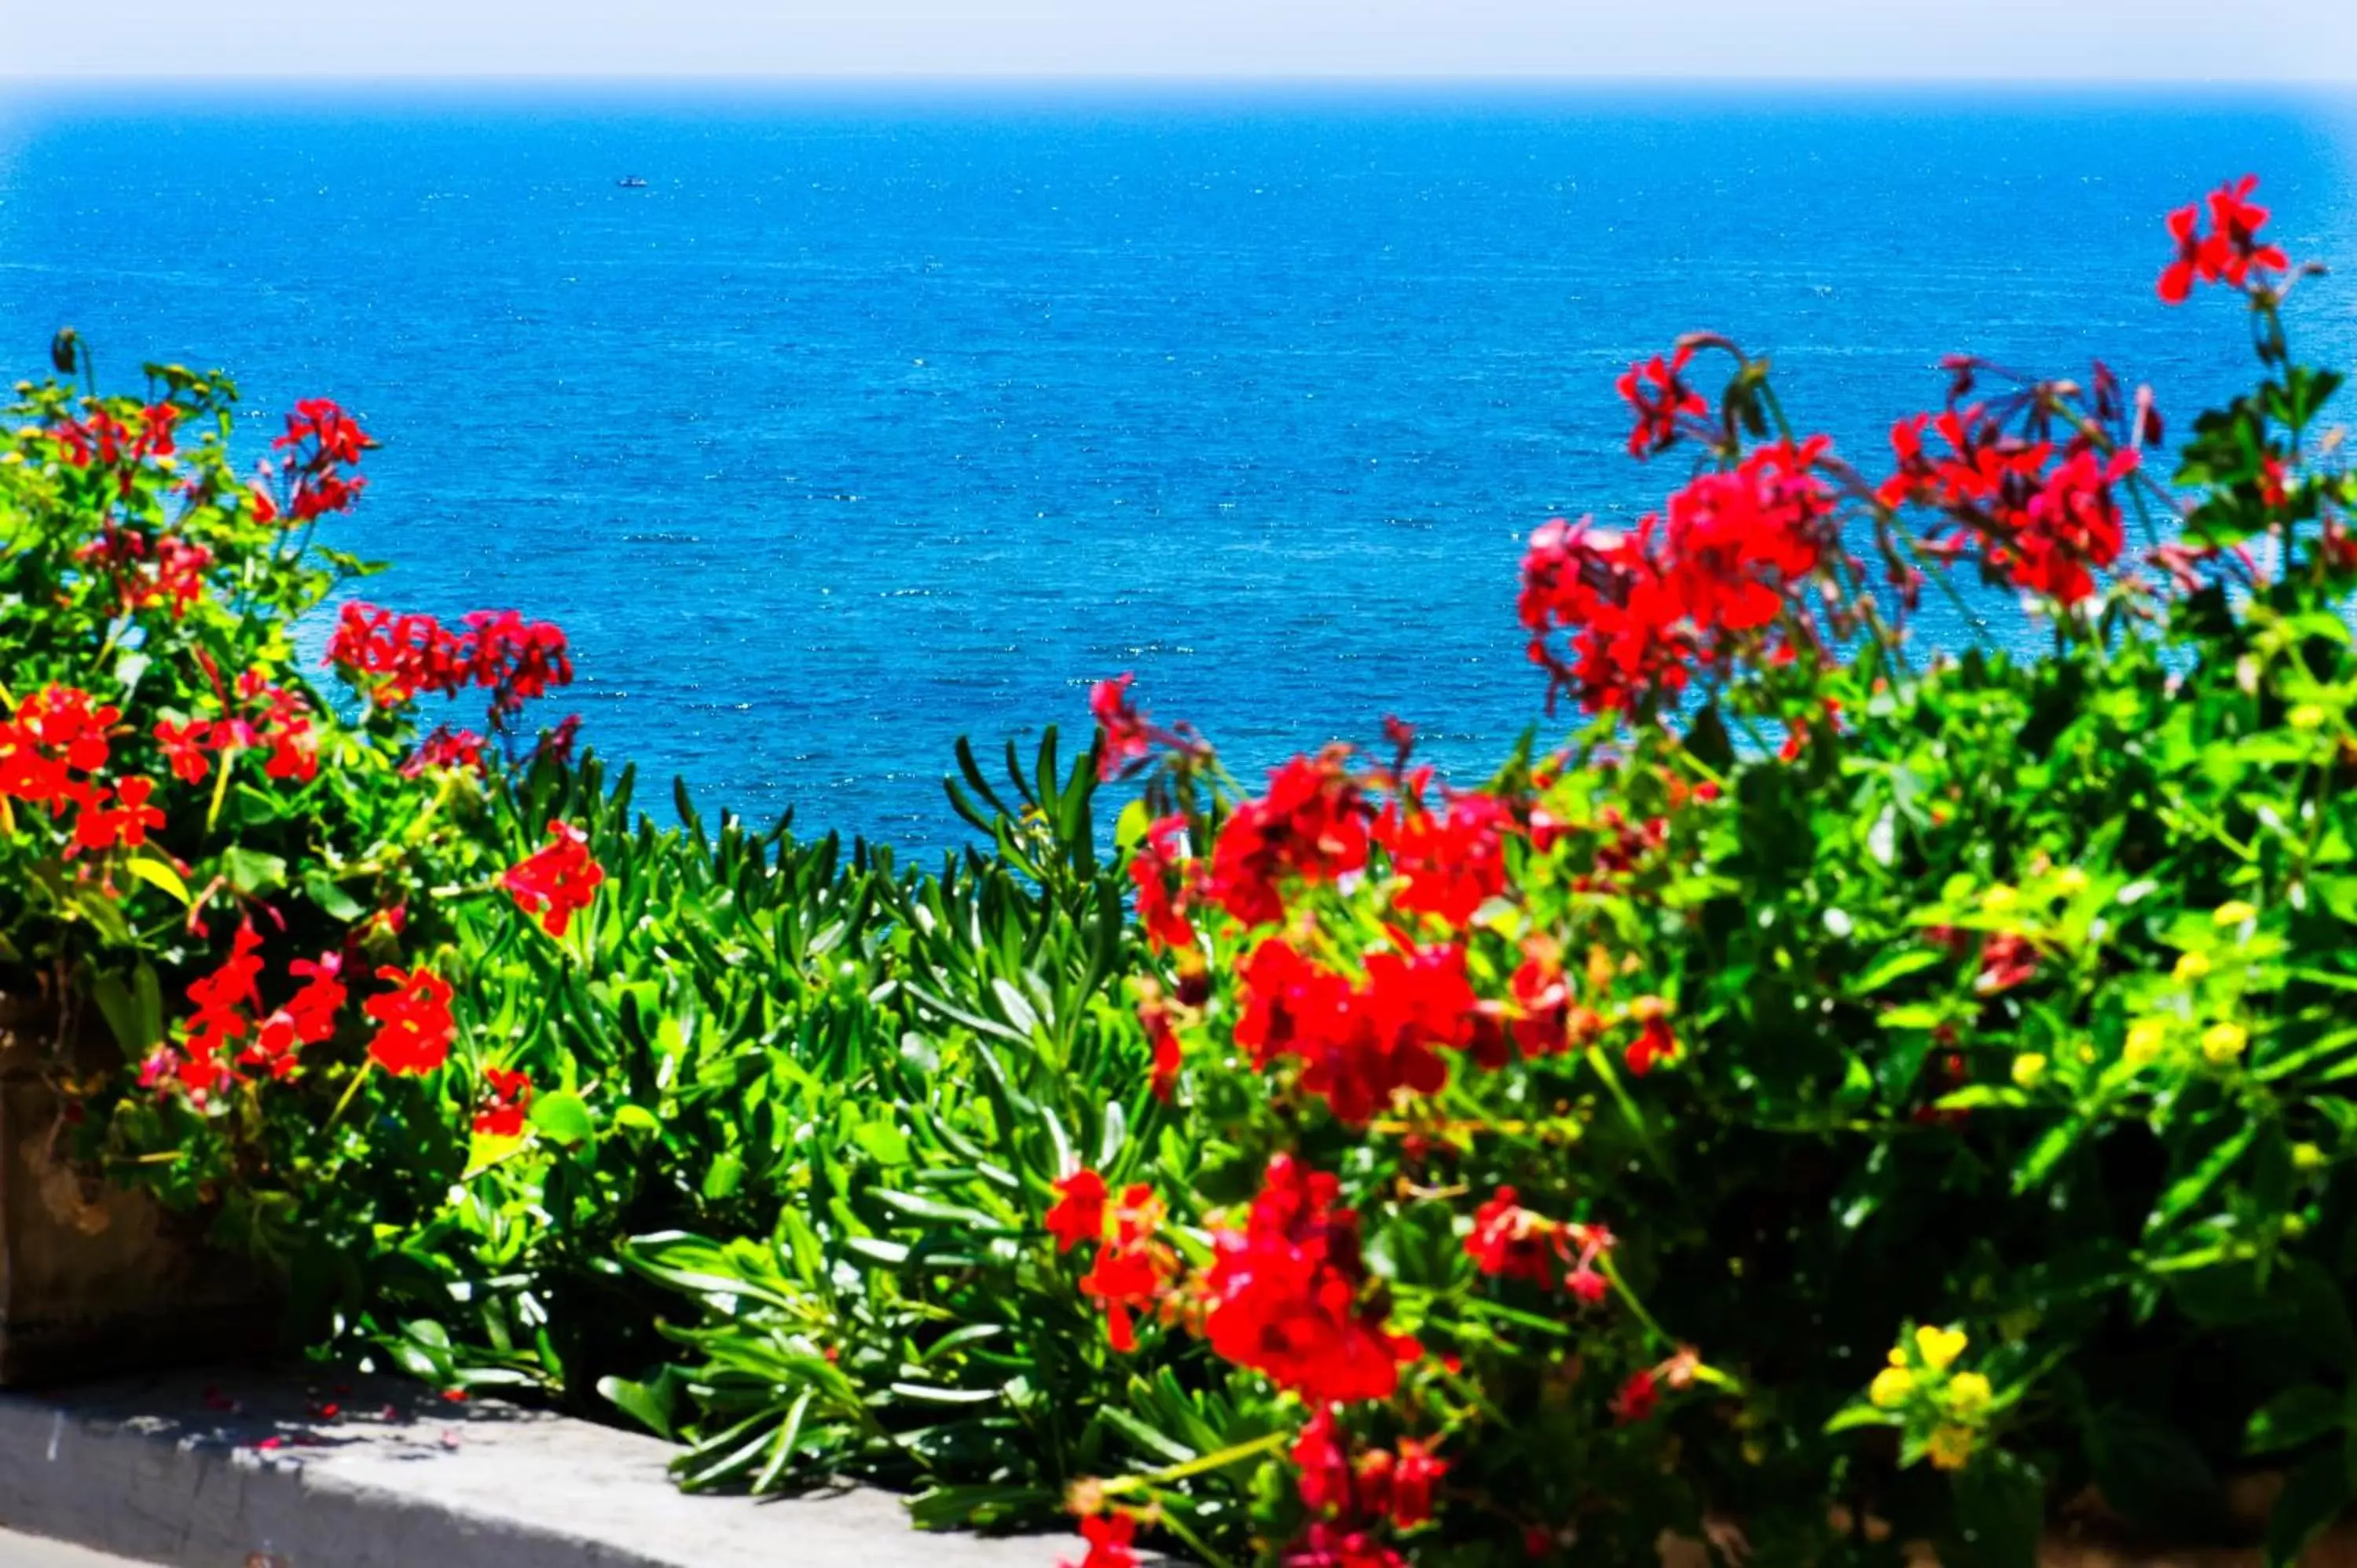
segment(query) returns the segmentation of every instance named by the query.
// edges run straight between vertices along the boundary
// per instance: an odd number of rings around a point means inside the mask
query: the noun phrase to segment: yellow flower
[[[2189,951],[2181,954],[2173,970],[2173,977],[2179,984],[2190,984],[2199,981],[2210,973],[2212,966],[2206,955],[2198,951]]]
[[[1911,1371],[1901,1366],[1889,1366],[1877,1374],[1869,1388],[1869,1398],[1872,1403],[1881,1409],[1894,1409],[1905,1402],[1915,1388],[1915,1380]]]
[[[2202,1034],[2201,1044],[2204,1058],[2215,1066],[2230,1062],[2242,1054],[2247,1043],[2247,1032],[2238,1025],[2222,1022],[2212,1026]]]
[[[2222,928],[2235,926],[2255,918],[2258,911],[2249,903],[2239,899],[2227,901],[2213,910],[2212,918],[2215,925]]]
[[[1908,1359],[1903,1348],[1894,1347],[1888,1353],[1887,1359],[1889,1366],[1895,1368],[1905,1368],[1908,1363]]]
[[[2291,1150],[2292,1161],[2296,1168],[2302,1171],[2313,1171],[2322,1168],[2327,1163],[2327,1157],[2319,1145],[2309,1141],[2293,1144]]]
[[[2048,1066],[2048,1058],[2040,1054],[2032,1052],[2018,1055],[2012,1063],[2011,1075],[2016,1085],[2025,1090],[2030,1089],[2042,1079]]]
[[[1949,1412],[1958,1421],[1971,1421],[1987,1409],[1993,1397],[1992,1386],[1986,1377],[1972,1370],[1954,1374],[1948,1385],[1944,1396]]]
[[[2314,703],[2303,703],[2293,708],[2287,715],[2288,721],[2294,728],[2306,731],[2315,730],[2325,723],[2328,715],[2324,707]]]
[[[2006,885],[1997,885],[1988,889],[1982,897],[1980,902],[1984,910],[1990,913],[2002,913],[2014,908],[2019,900],[2017,889]]]
[[[1941,1328],[1927,1325],[1918,1328],[1915,1337],[1916,1347],[1923,1361],[1934,1370],[1945,1370],[1967,1347],[1967,1336],[1961,1330]]]
[[[2135,1023],[2127,1031],[2124,1052],[2125,1058],[2132,1065],[2139,1067],[2149,1065],[2159,1057],[2166,1038],[2168,1026],[2165,1020],[2158,1018],[2147,1018]]]
[[[1974,1434],[1969,1428],[1951,1425],[1936,1429],[1928,1444],[1926,1453],[1936,1468],[1953,1471],[1964,1468],[1970,1459],[1975,1442]]]

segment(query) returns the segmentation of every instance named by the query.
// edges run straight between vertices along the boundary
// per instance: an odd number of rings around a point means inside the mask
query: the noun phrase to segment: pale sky
[[[775,76],[1771,78],[1821,80],[2357,81],[2357,0],[0,0],[0,77]]]

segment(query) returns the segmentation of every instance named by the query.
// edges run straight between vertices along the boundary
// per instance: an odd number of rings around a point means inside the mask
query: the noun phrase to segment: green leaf
[[[192,902],[192,894],[176,868],[159,854],[141,854],[127,857],[123,867],[135,877],[162,891],[186,908]]]
[[[559,1144],[587,1144],[597,1137],[597,1122],[587,1104],[577,1094],[563,1090],[536,1097],[528,1116],[533,1125],[546,1137]]]
[[[2264,1124],[2255,1121],[2244,1121],[2221,1139],[2189,1171],[2169,1183],[2157,1201],[2145,1229],[2148,1236],[2159,1234],[2173,1221],[2199,1203],[2245,1154]]]
[[[1114,832],[1116,847],[1125,852],[1130,851],[1145,842],[1153,821],[1152,814],[1144,798],[1131,800],[1117,816]]]
[[[260,897],[275,891],[283,885],[287,865],[282,857],[239,845],[232,845],[222,852],[219,863],[221,873],[233,888],[249,897]]]
[[[2331,1450],[2313,1456],[2291,1474],[2268,1519],[2266,1555],[2266,1568],[2296,1568],[2302,1554],[2349,1502],[2350,1489],[2344,1445],[2336,1444]]]
[[[156,1043],[139,1038],[139,1026],[130,988],[118,974],[110,972],[99,974],[91,984],[90,993],[125,1057],[135,1060]]]
[[[1004,1397],[1004,1391],[999,1389],[957,1389],[895,1380],[888,1386],[893,1395],[917,1402],[957,1406],[970,1406],[999,1402]]]
[[[2037,1568],[2039,1543],[2044,1529],[2045,1484],[2038,1472],[2018,1457],[2002,1449],[1986,1449],[1954,1481],[1955,1513],[1962,1538],[1953,1560],[1943,1548],[1943,1560],[1967,1568]]]
[[[2246,1427],[2243,1451],[2248,1455],[2263,1455],[2303,1446],[2341,1425],[2343,1415],[2343,1399],[2318,1384],[2298,1384],[2278,1393],[2252,1415]]]
[[[636,1382],[609,1375],[599,1379],[596,1387],[602,1397],[667,1441],[677,1441],[672,1417],[670,1384],[659,1379],[654,1384]]]
[[[2014,1173],[2013,1188],[2017,1194],[2027,1192],[2042,1181],[2070,1151],[2086,1130],[2086,1123],[2075,1115],[2050,1127],[2023,1158]]]
[[[1900,979],[1945,961],[1945,955],[1930,948],[1915,945],[1889,953],[1844,985],[1844,993],[1854,998],[1868,996]]]
[[[315,871],[305,877],[303,885],[305,894],[311,903],[332,919],[348,923],[359,920],[367,913],[366,908],[348,893],[334,880],[321,872]]]
[[[734,1152],[724,1152],[715,1156],[706,1170],[701,1187],[702,1195],[709,1201],[722,1201],[733,1197],[742,1186],[745,1170],[741,1157]]]
[[[960,1226],[991,1234],[1016,1234],[1015,1230],[999,1219],[982,1211],[915,1194],[879,1188],[873,1194],[878,1201],[907,1215],[933,1223]]]
[[[1868,1402],[1859,1401],[1847,1405],[1827,1421],[1823,1429],[1827,1435],[1870,1427],[1900,1425],[1901,1420],[1897,1414],[1881,1410]]]

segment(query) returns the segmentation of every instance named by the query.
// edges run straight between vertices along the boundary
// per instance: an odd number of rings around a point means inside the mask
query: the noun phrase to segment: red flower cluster
[[[1523,961],[1509,978],[1509,993],[1512,1005],[1506,1031],[1526,1057],[1545,1058],[1587,1045],[1603,1030],[1603,1019],[1591,1008],[1573,1001],[1570,980],[1562,965],[1559,947],[1551,939],[1537,935],[1524,942]],[[1476,1041],[1474,1055],[1484,1066],[1503,1067],[1505,1058],[1503,1041],[1495,1037],[1492,1015],[1502,1009],[1485,1010],[1486,1038]]]
[[[1317,1519],[1351,1529],[1365,1529],[1386,1520],[1397,1530],[1410,1530],[1431,1520],[1435,1487],[1450,1466],[1433,1454],[1431,1443],[1402,1437],[1394,1450],[1369,1447],[1353,1454],[1348,1436],[1336,1423],[1333,1406],[1318,1408],[1294,1443],[1289,1454],[1297,1472],[1297,1486],[1301,1500]]]
[[[79,787],[71,773],[93,774],[106,766],[111,754],[109,732],[122,715],[114,706],[95,704],[87,692],[54,684],[38,689],[24,698],[12,719],[0,724],[0,796],[62,809]]]
[[[1398,1385],[1398,1365],[1423,1353],[1415,1339],[1389,1333],[1381,1300],[1361,1298],[1364,1280],[1356,1214],[1333,1206],[1339,1185],[1333,1176],[1309,1171],[1288,1155],[1273,1159],[1243,1229],[1214,1231],[1215,1260],[1201,1280],[1209,1305],[1204,1327],[1214,1352],[1313,1401],[1330,1402],[1388,1398]]]
[[[392,707],[407,703],[422,693],[454,694],[469,682],[471,672],[469,656],[461,638],[447,630],[436,618],[421,614],[402,615],[355,600],[342,606],[324,660],[372,702]]]
[[[439,726],[421,741],[416,751],[402,764],[401,772],[405,776],[414,778],[432,768],[452,768],[482,771],[485,738],[468,729],[452,730],[446,725]]]
[[[1143,763],[1157,748],[1168,748],[1181,753],[1192,753],[1200,748],[1200,740],[1183,725],[1174,729],[1157,726],[1130,701],[1128,692],[1135,677],[1130,671],[1093,684],[1088,702],[1103,739],[1097,757],[1100,781],[1110,781]]]
[[[111,786],[94,777],[111,758],[110,731],[121,716],[114,706],[95,704],[90,695],[77,688],[52,684],[29,693],[10,720],[0,723],[0,803],[13,799],[48,807],[54,818],[71,809],[76,814],[64,853],[68,856],[145,844],[148,830],[163,826],[166,815],[150,803],[156,785],[148,779],[132,776]]]
[[[264,1015],[258,984],[264,969],[260,939],[250,923],[240,925],[230,955],[215,971],[189,984],[186,993],[194,1009],[182,1027],[182,1050],[160,1049],[142,1067],[142,1087],[175,1084],[200,1106],[232,1080],[231,1063],[282,1081],[297,1070],[299,1048],[331,1039],[347,993],[340,979],[341,956],[330,951],[316,961],[298,960],[289,966],[289,974],[304,983],[284,1005]],[[243,1042],[231,1058],[230,1047]]]
[[[317,775],[317,740],[307,700],[299,693],[273,683],[257,670],[242,671],[234,683],[234,698],[216,687],[225,712],[214,720],[159,721],[152,731],[176,777],[187,783],[200,783],[209,774],[208,752],[220,757],[250,750],[264,753],[264,773],[274,780],[307,782]]]
[[[289,452],[284,462],[291,486],[286,511],[295,521],[311,521],[327,513],[350,509],[365,485],[365,479],[345,476],[342,469],[359,465],[363,452],[378,445],[338,405],[326,398],[299,401],[295,413],[287,415],[285,432],[273,441],[274,447]],[[270,503],[270,515],[276,516],[276,505]]]
[[[579,713],[566,714],[559,723],[543,732],[533,749],[532,759],[535,762],[545,760],[561,767],[571,764],[582,721]]]
[[[1136,1527],[1135,1517],[1121,1513],[1104,1513],[1083,1518],[1079,1527],[1089,1550],[1078,1568],[1136,1568],[1139,1560],[1132,1545]],[[1059,1568],[1071,1568],[1071,1564],[1060,1564]]]
[[[1106,1313],[1110,1344],[1115,1351],[1129,1352],[1135,1345],[1132,1311],[1155,1306],[1167,1294],[1178,1262],[1168,1248],[1155,1239],[1163,1219],[1163,1206],[1149,1186],[1136,1183],[1126,1187],[1108,1215],[1106,1187],[1100,1173],[1084,1167],[1053,1185],[1060,1197],[1044,1217],[1045,1228],[1056,1238],[1060,1253],[1086,1242],[1098,1248],[1091,1269],[1078,1283],[1082,1293],[1101,1302]]]
[[[156,604],[167,605],[174,619],[179,619],[204,596],[204,575],[215,559],[209,549],[167,532],[152,542],[139,530],[107,524],[97,538],[81,547],[75,557],[110,579],[116,592],[116,613],[127,616]]]
[[[2183,303],[2196,280],[2244,288],[2253,269],[2280,273],[2288,269],[2288,258],[2276,245],[2261,243],[2257,233],[2269,218],[2268,210],[2247,200],[2258,182],[2255,175],[2221,187],[2207,199],[2212,232],[2201,233],[2201,205],[2193,203],[2169,214],[2168,227],[2179,252],[2158,278],[2158,292],[2165,304]]]
[[[1300,1539],[1286,1547],[1280,1560],[1285,1568],[1407,1568],[1407,1558],[1364,1530],[1350,1530],[1322,1520],[1312,1522]]]
[[[380,1026],[367,1047],[371,1061],[395,1075],[423,1075],[439,1068],[447,1059],[456,1027],[449,1007],[453,993],[449,985],[423,966],[411,972],[389,966],[378,969],[376,977],[392,988],[364,1002],[362,1013]]]
[[[1090,692],[1089,706],[1103,737],[1097,765],[1100,781],[1109,781],[1150,755],[1154,746],[1153,732],[1146,716],[1129,701],[1128,689],[1135,677],[1131,671],[1096,683]]]
[[[1550,696],[1567,690],[1590,712],[1642,709],[1675,695],[1696,672],[1725,667],[1741,647],[1768,636],[1771,658],[1793,652],[1792,632],[1776,641],[1773,629],[1789,607],[1802,614],[1792,590],[1840,548],[1832,491],[1817,474],[1828,444],[1818,438],[1758,448],[1732,470],[1701,475],[1670,499],[1665,517],[1650,514],[1629,534],[1555,520],[1534,533],[1523,564],[1519,615],[1533,636],[1529,655],[1551,674]],[[1571,658],[1557,653],[1550,639],[1558,629],[1571,634]]]
[[[489,1068],[484,1069],[485,1094],[471,1122],[476,1133],[493,1138],[516,1138],[522,1136],[534,1090],[529,1076],[525,1071]]]
[[[559,820],[547,823],[548,843],[502,874],[500,882],[526,915],[537,915],[548,935],[563,938],[574,914],[587,908],[606,873],[588,850],[587,833]]]
[[[1150,976],[1141,976],[1136,983],[1138,992],[1136,1012],[1152,1050],[1150,1090],[1164,1104],[1172,1102],[1185,1055],[1170,1009],[1158,983]]]
[[[1288,876],[1310,883],[1326,882],[1362,868],[1368,854],[1371,808],[1345,765],[1347,749],[1334,746],[1315,758],[1297,757],[1273,772],[1266,795],[1240,804],[1222,827],[1213,852],[1207,893],[1238,921],[1248,926],[1275,922],[1284,916],[1280,882]]]
[[[324,660],[377,705],[402,706],[423,693],[451,695],[470,685],[491,692],[495,723],[554,687],[569,684],[574,675],[565,632],[549,622],[527,622],[514,610],[469,612],[463,633],[449,631],[434,616],[396,614],[356,600],[343,605]]]
[[[1520,1206],[1514,1187],[1502,1186],[1476,1212],[1473,1229],[1464,1247],[1482,1274],[1533,1283],[1544,1289],[1555,1288],[1557,1264],[1567,1266],[1562,1283],[1582,1302],[1591,1305],[1602,1300],[1609,1287],[1594,1264],[1614,1244],[1610,1232],[1601,1226],[1554,1221]]]
[[[1891,431],[1898,468],[1878,489],[1878,499],[1889,507],[1917,501],[1947,512],[1958,532],[1931,543],[1939,553],[1958,554],[1970,538],[1983,542],[1985,571],[2018,587],[2073,605],[2095,591],[2091,569],[2109,569],[2125,543],[2122,517],[2112,488],[2136,469],[2138,455],[2126,449],[2104,457],[2081,436],[2064,447],[2061,463],[2052,467],[2054,444],[2009,435],[1981,405],[1900,421]],[[1951,456],[1927,453],[1922,437],[1928,424],[1947,443]]]
[[[1044,1215],[1044,1226],[1057,1240],[1059,1252],[1067,1252],[1079,1243],[1099,1241],[1103,1235],[1107,1188],[1100,1173],[1085,1167],[1052,1184],[1059,1199]]]
[[[1492,795],[1451,792],[1444,813],[1435,814],[1422,804],[1430,772],[1423,771],[1402,798],[1387,805],[1374,824],[1372,837],[1390,855],[1392,869],[1404,884],[1393,896],[1393,907],[1403,912],[1432,915],[1454,927],[1463,927],[1485,900],[1502,893],[1505,884],[1504,840],[1521,830],[1507,807]]]
[[[1980,953],[1980,971],[1974,988],[1984,995],[2011,989],[2036,977],[2040,956],[2034,943],[2022,936],[2007,933],[1990,933],[1985,938]]]
[[[518,611],[471,611],[465,617],[470,672],[475,684],[493,693],[496,711],[511,714],[553,688],[570,684],[574,677],[565,634],[551,622],[526,622]]]
[[[1199,893],[1193,875],[1194,865],[1178,846],[1189,827],[1185,816],[1174,813],[1156,821],[1129,864],[1128,874],[1136,886],[1136,910],[1150,944],[1157,950],[1192,949],[1198,940],[1188,909]]]
[[[1372,953],[1365,961],[1365,980],[1360,984],[1314,963],[1282,938],[1272,937],[1254,949],[1238,971],[1243,1003],[1234,1036],[1261,1069],[1287,1055],[1301,1060],[1300,1087],[1326,1099],[1338,1120],[1361,1125],[1402,1091],[1430,1095],[1447,1085],[1449,1068],[1435,1047],[1467,1048],[1475,1041],[1476,999],[1467,975],[1464,949],[1457,945]]]
[[[123,468],[117,479],[118,494],[127,497],[135,485],[136,467],[151,459],[170,456],[176,452],[174,435],[180,411],[175,404],[160,403],[143,408],[135,431],[103,409],[93,409],[87,419],[62,418],[48,426],[46,433],[56,446],[59,458],[75,468]]]
[[[71,839],[65,854],[99,853],[119,847],[137,848],[145,844],[147,831],[166,824],[166,814],[149,803],[155,782],[140,776],[121,779],[113,788],[113,800],[107,800],[107,787],[95,781],[79,788],[73,798],[78,810]]]
[[[1681,345],[1666,361],[1657,354],[1649,362],[1634,362],[1616,384],[1616,390],[1634,409],[1638,417],[1627,445],[1631,455],[1641,458],[1667,448],[1678,439],[1677,422],[1681,416],[1700,417],[1707,413],[1707,403],[1683,381],[1683,372],[1694,351],[1690,345]]]
[[[1630,1375],[1612,1398],[1609,1408],[1617,1423],[1630,1425],[1649,1419],[1657,1408],[1663,1389],[1683,1390],[1690,1385],[1700,1364],[1697,1353],[1690,1347],[1682,1347],[1668,1359],[1652,1368],[1641,1369]]]

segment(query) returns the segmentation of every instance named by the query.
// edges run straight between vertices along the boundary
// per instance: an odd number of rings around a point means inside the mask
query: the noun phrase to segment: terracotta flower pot
[[[68,1138],[53,1076],[66,1067],[84,1073],[120,1058],[110,1041],[85,1037],[59,1040],[54,1015],[0,993],[0,1387],[52,1383],[171,1362],[240,1358],[267,1348],[275,1326],[275,1311],[256,1271],[201,1246],[202,1219],[171,1215],[145,1195],[114,1187],[61,1157]]]

